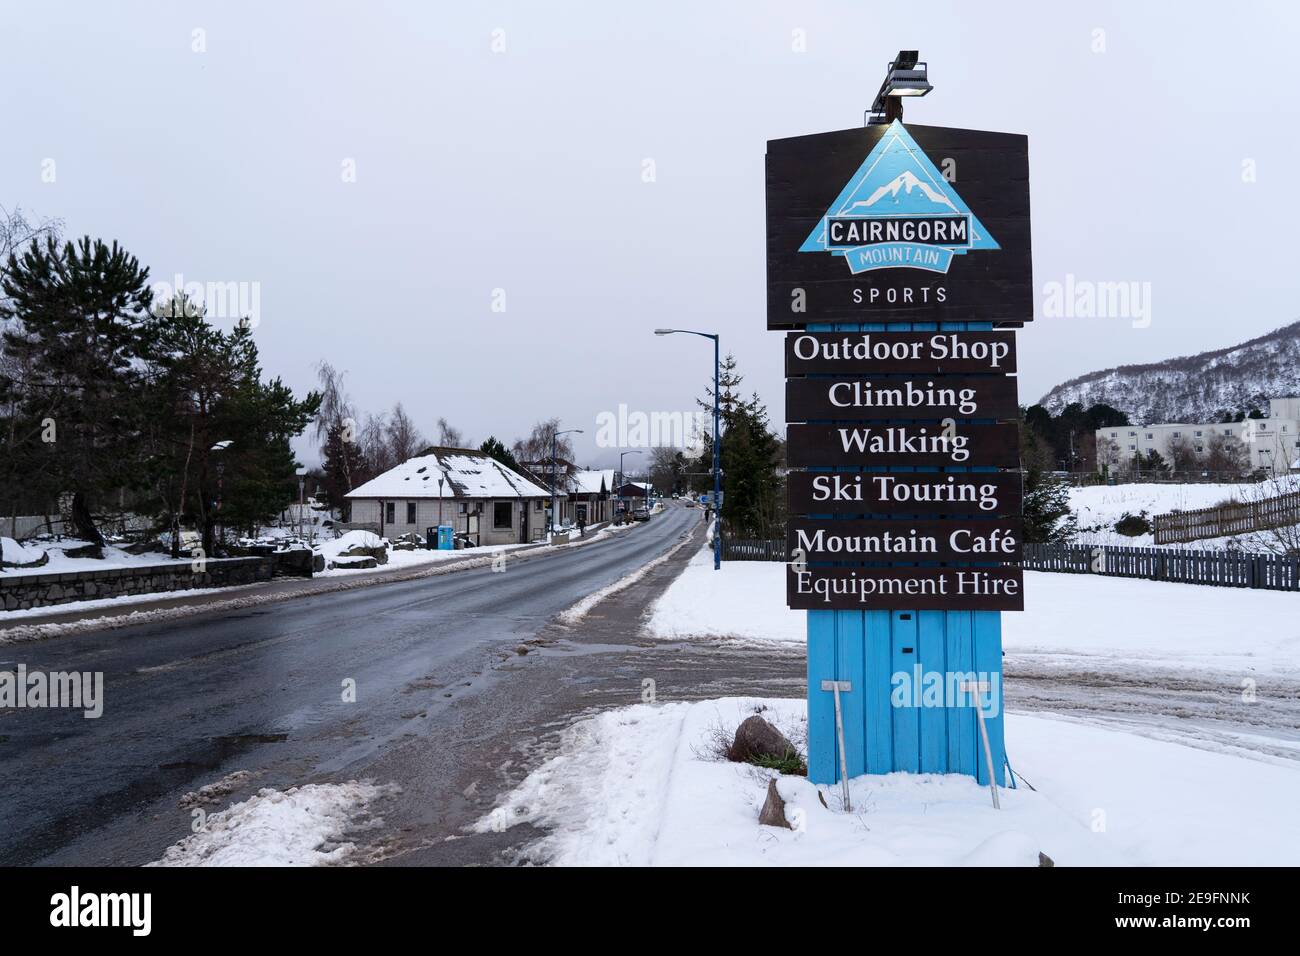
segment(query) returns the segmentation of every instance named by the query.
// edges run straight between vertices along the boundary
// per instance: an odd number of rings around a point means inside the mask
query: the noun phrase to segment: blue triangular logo
[[[845,257],[853,273],[885,268],[916,268],[946,273],[952,257],[974,250],[996,250],[1001,248],[898,120],[893,122],[801,246],[799,252],[821,252]]]

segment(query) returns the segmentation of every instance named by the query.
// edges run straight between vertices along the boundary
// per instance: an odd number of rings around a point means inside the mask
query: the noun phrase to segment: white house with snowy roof
[[[411,532],[424,535],[442,523],[482,545],[526,543],[544,535],[550,491],[478,450],[434,446],[347,493],[351,511],[350,527],[369,527],[388,538]]]

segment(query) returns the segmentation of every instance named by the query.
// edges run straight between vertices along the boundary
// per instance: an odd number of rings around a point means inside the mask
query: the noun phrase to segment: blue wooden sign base
[[[916,773],[961,773],[974,775],[983,785],[989,780],[974,703],[969,694],[948,695],[951,686],[964,678],[990,682],[991,692],[981,696],[996,782],[1005,786],[1005,758],[1002,707],[1002,662],[1001,613],[995,611],[821,610],[807,612],[808,698],[808,779],[820,785],[839,781],[839,760],[833,693],[821,689],[823,680],[850,681],[853,690],[840,693],[848,776],[906,771]],[[809,325],[809,331],[881,331],[884,325]],[[986,323],[950,323],[942,325],[944,331],[978,331],[992,327]],[[938,330],[938,325],[890,324],[889,329],[899,331]],[[939,674],[939,700],[925,696],[925,684]],[[901,472],[938,469],[874,468],[854,470]],[[945,472],[960,472],[972,469],[954,468]]]

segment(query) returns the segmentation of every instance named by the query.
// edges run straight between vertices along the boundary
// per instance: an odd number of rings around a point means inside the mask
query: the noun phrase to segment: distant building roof
[[[573,473],[570,477],[570,493],[579,494],[599,494],[603,491],[608,492],[613,490],[615,472],[612,468],[607,470],[580,470]]]
[[[478,450],[443,447],[433,447],[354,489],[345,496],[350,499],[367,498],[439,498],[439,477],[444,479],[441,495],[448,498],[518,498],[549,497],[550,491]]]

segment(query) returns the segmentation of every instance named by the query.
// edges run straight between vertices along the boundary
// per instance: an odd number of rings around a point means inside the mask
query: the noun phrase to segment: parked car
[[[648,521],[650,518],[650,513],[648,509],[644,508],[638,508],[633,511],[632,516],[633,520],[640,522]]]

